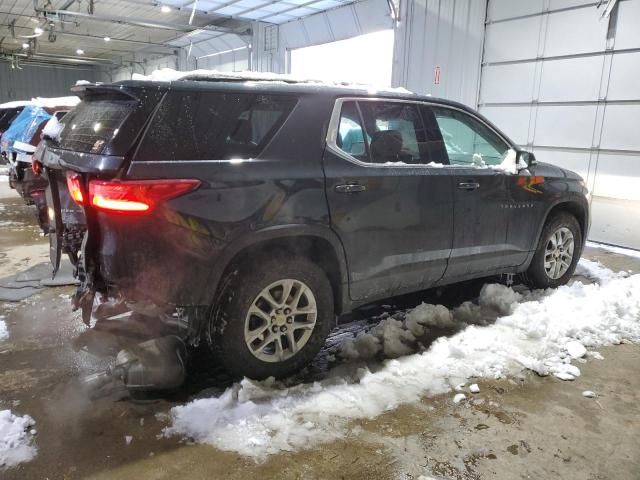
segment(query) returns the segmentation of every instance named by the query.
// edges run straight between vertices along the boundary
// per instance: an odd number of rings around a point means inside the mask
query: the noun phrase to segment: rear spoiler
[[[111,98],[125,100],[139,100],[139,92],[137,92],[133,89],[124,87],[120,85],[85,84],[73,86],[70,92],[84,100],[91,97],[107,96]]]

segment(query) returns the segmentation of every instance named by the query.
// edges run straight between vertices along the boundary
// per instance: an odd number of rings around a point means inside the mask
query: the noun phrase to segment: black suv
[[[84,101],[64,119],[61,135],[37,152],[49,180],[48,201],[52,261],[57,267],[61,253],[69,253],[82,283],[73,301],[84,310],[86,320],[105,317],[100,301],[161,319],[173,319],[191,346],[204,337],[221,363],[234,374],[257,378],[285,376],[306,365],[317,353],[338,316],[358,306],[392,296],[471,279],[502,274],[519,274],[533,287],[555,287],[568,282],[582,251],[589,226],[588,191],[578,174],[536,161],[533,155],[521,150],[483,116],[461,104],[418,95],[306,83],[193,76],[175,82],[125,81],[110,85],[74,87]]]

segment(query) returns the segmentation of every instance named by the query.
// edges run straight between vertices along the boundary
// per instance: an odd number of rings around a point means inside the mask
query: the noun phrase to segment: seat
[[[385,131],[376,131],[372,136],[370,147],[370,152],[374,163],[392,163],[400,161],[399,156],[403,147],[403,140],[401,132],[396,130],[387,130]]]

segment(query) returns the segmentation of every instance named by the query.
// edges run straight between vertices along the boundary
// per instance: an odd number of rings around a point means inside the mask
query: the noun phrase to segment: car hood
[[[566,169],[558,166],[543,162],[538,162],[535,166],[528,168],[532,175],[536,175],[549,178],[556,178],[569,179],[577,181],[582,181],[583,179],[579,174],[571,170]]]

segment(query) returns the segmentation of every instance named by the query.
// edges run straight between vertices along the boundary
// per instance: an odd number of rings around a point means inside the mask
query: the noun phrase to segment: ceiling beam
[[[128,43],[140,46],[151,46],[170,49],[173,50],[179,48],[179,47],[165,43],[159,43],[137,40],[126,39],[113,37],[109,37],[111,42],[117,42]],[[59,35],[73,37],[79,37],[91,39],[104,43],[104,36],[62,31],[60,30],[55,30],[55,36]],[[25,27],[17,25],[13,28],[17,29],[33,31],[32,27]],[[41,44],[45,44],[46,32],[39,37]],[[4,27],[9,28],[9,24],[0,24],[0,28]]]
[[[161,22],[130,17],[124,17],[105,15],[99,15],[66,10],[52,10],[36,9],[37,12],[43,14],[48,18],[70,17],[83,18],[88,20],[126,25],[175,31],[187,33],[198,30],[227,33],[232,33],[240,35],[245,34],[250,34],[251,30],[249,27],[241,28],[233,28],[209,25],[201,26],[178,24]]]

